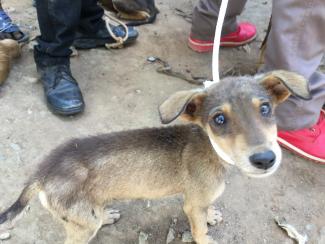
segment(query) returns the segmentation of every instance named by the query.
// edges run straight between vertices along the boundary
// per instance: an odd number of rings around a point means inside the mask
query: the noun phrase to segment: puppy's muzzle
[[[253,166],[259,169],[263,169],[266,170],[272,167],[274,164],[276,160],[276,156],[273,151],[269,151],[271,150],[264,152],[260,153],[256,153],[250,156],[249,159]]]

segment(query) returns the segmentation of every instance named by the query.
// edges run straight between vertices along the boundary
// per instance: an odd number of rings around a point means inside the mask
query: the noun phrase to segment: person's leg
[[[81,10],[81,16],[79,24],[74,43],[73,44],[76,48],[83,49],[87,49],[105,46],[105,44],[115,43],[116,42],[109,33],[107,29],[106,24],[103,19],[104,9],[97,4],[98,0],[83,0]],[[128,37],[123,44],[129,44],[135,41],[138,36],[138,32],[132,27],[128,27]],[[111,26],[113,33],[118,37],[123,37],[127,34],[122,26]]]
[[[41,35],[37,39],[38,43],[34,49],[34,58],[43,83],[48,105],[54,112],[67,115],[74,114],[82,111],[84,107],[83,99],[79,88],[70,71],[70,64],[69,60],[71,52],[70,47],[72,44],[75,36],[75,32],[79,24],[82,0],[37,0],[36,4],[39,23]]]
[[[81,16],[79,26],[79,30],[90,33],[96,33],[97,31],[105,26],[105,24],[102,18],[104,13],[104,11],[102,7],[97,4],[98,0],[83,0],[82,3],[81,12]]]
[[[315,144],[306,145],[312,149],[308,154],[314,154],[317,158],[313,160],[325,163],[325,120],[320,112],[325,101],[325,74],[316,71],[320,63],[325,51],[325,32],[323,31],[325,23],[325,2],[322,0],[313,0],[309,1],[301,0],[284,0],[282,1],[273,1],[272,18],[272,25],[268,39],[265,54],[265,71],[280,69],[290,70],[301,74],[309,80],[309,85],[312,97],[311,101],[305,101],[292,96],[285,102],[277,107],[276,111],[278,126],[281,131],[279,133],[279,139],[282,144],[288,143],[297,148],[304,150],[304,144],[311,142]],[[303,156],[312,158],[300,152]],[[296,139],[301,137],[301,142]],[[302,129],[311,127],[313,129]],[[288,147],[291,145],[284,145]],[[294,130],[293,132],[288,132]]]
[[[68,63],[69,57],[71,53],[70,46],[72,45],[75,35],[75,31],[77,30],[79,23],[81,11],[81,6],[82,0],[38,0],[36,5],[39,24],[41,35],[37,38],[38,44],[35,48],[35,56],[37,64],[42,64],[43,60],[47,62],[61,63],[62,62]]]
[[[192,24],[191,31],[193,38],[208,41],[214,38],[215,27],[218,19],[219,9],[221,4],[221,0],[200,0],[193,10]],[[236,31],[238,26],[237,20],[237,16],[241,14],[247,1],[248,0],[230,0],[227,9],[223,27],[222,31],[222,35],[228,34]]]
[[[7,39],[11,39],[15,40],[19,42],[24,42],[28,41],[28,35],[22,32],[17,25],[15,25],[7,14],[4,10],[2,6],[2,2],[0,0],[0,40]]]
[[[194,9],[193,14],[192,21],[191,34],[189,40],[189,46],[195,50],[200,51],[195,49],[196,42],[201,42],[204,44],[210,44],[210,49],[205,51],[211,51],[213,46],[212,42],[214,38],[216,24],[218,19],[219,9],[221,4],[221,0],[200,0]],[[241,14],[247,1],[248,0],[230,0],[228,4],[222,32],[221,46],[236,46],[245,44],[249,42],[255,38],[256,34],[256,27],[249,23],[237,23],[237,16]]]

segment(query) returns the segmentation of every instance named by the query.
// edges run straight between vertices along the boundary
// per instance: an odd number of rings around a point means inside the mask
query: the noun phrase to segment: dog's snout
[[[273,151],[265,151],[267,152],[253,154],[253,155],[249,157],[250,162],[257,168],[262,169],[267,169],[271,168],[274,164],[275,162],[276,156]]]

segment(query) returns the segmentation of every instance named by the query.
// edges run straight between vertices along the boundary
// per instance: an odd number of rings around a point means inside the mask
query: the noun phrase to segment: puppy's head
[[[281,161],[281,151],[277,141],[277,131],[274,110],[276,106],[287,99],[291,94],[299,97],[303,99],[309,99],[310,96],[306,80],[300,75],[290,72],[278,70],[259,77],[228,77],[206,89],[199,89],[187,91],[181,91],[176,93],[166,100],[159,108],[162,123],[167,124],[179,117],[185,120],[198,124],[205,130],[208,135],[212,145],[216,152],[225,162],[235,165],[246,174],[252,177],[264,177],[269,175],[276,171]]]

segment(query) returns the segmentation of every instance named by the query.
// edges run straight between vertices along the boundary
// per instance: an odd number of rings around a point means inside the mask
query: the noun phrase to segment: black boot
[[[79,113],[83,111],[85,106],[83,99],[82,94],[78,85],[76,81],[73,77],[71,73],[69,64],[56,64],[58,65],[46,66],[37,66],[38,72],[40,73],[48,106],[55,113],[63,115],[73,115]]]

